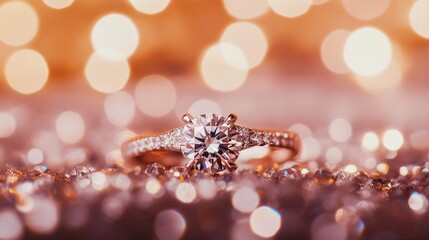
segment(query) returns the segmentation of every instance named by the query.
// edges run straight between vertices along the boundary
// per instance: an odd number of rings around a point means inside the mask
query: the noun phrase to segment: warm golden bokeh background
[[[429,1],[357,0],[251,0],[245,4],[237,0],[211,1],[183,0],[77,1],[70,0],[4,1],[0,8],[0,65],[1,69],[0,136],[6,140],[3,149],[13,146],[19,149],[44,149],[52,139],[68,146],[84,145],[97,147],[101,138],[104,143],[100,154],[105,158],[118,147],[118,136],[129,129],[138,132],[164,130],[178,125],[180,116],[187,111],[196,114],[205,112],[238,113],[240,123],[269,128],[292,128],[302,135],[304,143],[303,160],[315,160],[324,155],[330,168],[338,165],[347,151],[325,143],[325,137],[336,144],[357,144],[371,152],[380,151],[395,152],[402,148],[426,149],[429,145],[427,127],[427,68],[429,28]],[[376,169],[379,160],[368,158],[369,163],[357,163],[369,169]]]
[[[399,239],[426,236],[428,201],[427,184],[429,140],[428,122],[429,0],[95,0],[0,0],[0,198],[0,239],[38,239],[44,234],[53,238],[87,238],[124,239],[144,236],[161,239],[204,238],[210,233],[213,239],[295,238],[330,239]],[[287,157],[280,149],[270,155],[267,147],[257,147],[240,152],[239,171],[218,178],[196,175],[190,180],[189,172],[179,166],[168,170],[157,163],[142,167],[124,160],[119,149],[122,142],[137,134],[163,131],[181,125],[180,116],[187,111],[195,115],[206,112],[227,114],[233,111],[239,115],[237,123],[258,128],[294,130],[302,137],[303,149],[296,161],[272,168],[242,171],[249,159],[268,157],[275,161]],[[136,213],[135,218],[122,218],[129,212]]]

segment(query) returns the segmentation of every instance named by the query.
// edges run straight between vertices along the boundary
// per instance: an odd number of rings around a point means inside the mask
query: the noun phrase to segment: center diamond
[[[181,145],[181,151],[185,157],[191,160],[191,164],[198,170],[208,170],[215,173],[225,170],[228,164],[234,162],[238,156],[241,145],[241,143],[238,139],[238,129],[230,118],[226,118],[216,114],[203,114],[192,119],[186,124],[183,130],[183,135]]]

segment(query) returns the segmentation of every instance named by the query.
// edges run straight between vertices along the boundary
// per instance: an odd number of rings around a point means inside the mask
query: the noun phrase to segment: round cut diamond
[[[238,156],[241,144],[239,140],[238,129],[233,122],[227,120],[226,118],[216,114],[204,114],[194,118],[184,126],[182,134],[181,151],[185,157],[193,161],[194,167],[198,170],[208,170],[214,172],[222,171],[226,169],[226,164],[231,161],[234,161]]]

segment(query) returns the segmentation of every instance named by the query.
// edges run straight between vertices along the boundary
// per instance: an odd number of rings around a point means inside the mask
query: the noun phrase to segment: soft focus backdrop
[[[188,111],[194,114],[209,112],[227,114],[234,112],[239,115],[238,123],[258,128],[289,129],[299,132],[303,141],[303,150],[298,162],[305,164],[304,175],[321,167],[334,171],[341,170],[354,174],[360,169],[370,173],[393,177],[408,177],[429,169],[420,165],[428,161],[429,139],[428,85],[429,33],[429,0],[406,1],[390,0],[212,0],[128,0],[75,0],[3,0],[0,4],[0,137],[0,163],[6,167],[60,170],[85,164],[97,167],[122,166],[124,162],[118,149],[123,141],[134,134],[163,131],[181,125],[180,116]],[[252,190],[244,189],[234,207],[239,209],[245,199],[257,199],[256,205],[245,211],[253,215],[252,232],[261,237],[271,237],[279,231],[280,225],[270,229],[257,219],[269,219],[280,224],[279,214],[270,208],[261,207],[255,210],[259,203],[259,195]],[[51,221],[38,226],[38,212],[26,218],[26,227],[37,233],[48,233],[55,230],[59,221],[55,203],[47,198],[33,200],[38,209],[48,209],[45,215]],[[23,236],[21,222],[13,210],[4,210],[1,215],[0,233],[12,239]],[[426,213],[428,202],[425,196],[415,192],[409,199],[406,209],[421,214]],[[185,183],[176,191],[179,201],[190,203],[196,199],[196,189],[192,184]],[[106,171],[92,174],[92,185],[78,186],[100,191],[107,188]],[[130,178],[120,174],[108,183],[127,192],[131,187]],[[258,148],[242,153],[240,162],[267,155],[267,148]],[[156,215],[181,225],[185,220],[173,210]],[[147,191],[153,195],[163,189],[158,180],[145,182]],[[109,203],[105,209],[107,215],[114,213],[118,202]],[[28,184],[20,188],[13,188],[12,195],[27,191]],[[155,236],[162,238],[163,230],[159,225]],[[186,223],[179,231],[178,238],[185,231]],[[246,227],[242,232],[249,233],[249,226],[236,221]],[[347,213],[340,207],[340,217]],[[28,213],[25,206],[18,211]],[[78,168],[86,174],[91,170]],[[204,198],[204,193],[198,193],[199,198]]]
[[[237,0],[211,1],[152,1],[148,0],[102,1],[45,0],[41,1],[3,1],[0,10],[0,65],[2,69],[0,94],[0,131],[2,154],[10,154],[9,148],[26,151],[33,146],[39,148],[58,138],[57,145],[92,144],[101,155],[105,156],[119,145],[114,140],[117,133],[129,129],[138,133],[164,130],[178,125],[180,116],[187,111],[196,114],[205,112],[238,113],[240,123],[254,126],[284,129],[290,127],[302,134],[304,141],[304,159],[313,160],[323,155],[320,138],[326,138],[338,142],[362,143],[372,151],[379,149],[379,142],[388,150],[395,151],[402,147],[405,137],[408,147],[423,149],[429,146],[426,129],[429,116],[426,110],[429,101],[426,64],[429,52],[429,1],[351,0],[334,1],[288,0],[252,0],[244,4]],[[63,163],[55,157],[57,166]]]

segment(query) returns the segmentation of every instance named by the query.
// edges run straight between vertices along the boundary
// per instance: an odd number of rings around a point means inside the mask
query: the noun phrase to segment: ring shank
[[[168,166],[178,165],[182,163],[184,159],[181,153],[180,145],[182,136],[183,127],[179,127],[157,135],[147,136],[137,136],[125,142],[122,147],[123,156],[127,159],[132,158],[141,158],[145,164],[146,163],[158,162]],[[301,146],[301,142],[299,137],[295,132],[289,131],[259,130],[235,124],[238,131],[238,138],[241,143],[241,147],[240,151],[246,149],[256,146],[267,146],[275,148],[287,149],[291,151],[290,157],[284,161],[294,158],[299,153]]]

